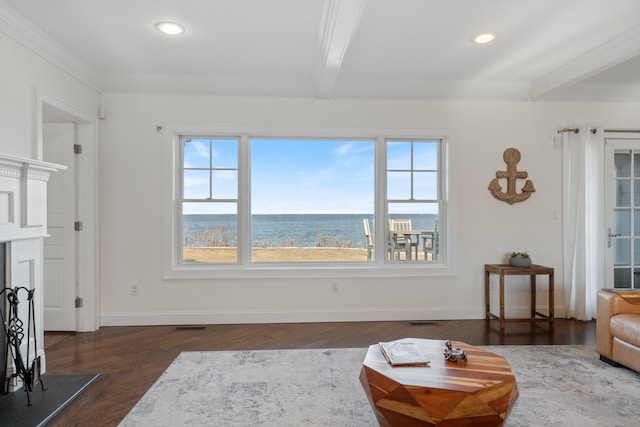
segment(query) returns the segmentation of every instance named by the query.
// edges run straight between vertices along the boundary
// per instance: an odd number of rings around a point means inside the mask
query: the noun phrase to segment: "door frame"
[[[604,131],[610,133],[603,138],[605,142],[603,156],[605,164],[604,166],[605,176],[604,188],[605,190],[603,211],[604,209],[604,239],[603,246],[605,255],[604,260],[604,264],[605,280],[608,287],[614,287],[613,276],[614,263],[613,256],[613,248],[607,248],[609,228],[613,229],[613,199],[612,190],[610,186],[612,177],[606,174],[609,166],[607,162],[614,159],[609,157],[609,152],[614,153],[617,143],[624,144],[624,141],[640,141],[640,132],[636,131]],[[613,243],[615,246],[615,238],[613,238]],[[633,265],[633,258],[630,263]],[[640,148],[639,144],[636,148]]]
[[[77,308],[77,332],[95,331],[100,327],[99,320],[99,292],[98,249],[98,158],[97,154],[98,134],[98,117],[80,110],[65,102],[41,92],[37,91],[36,96],[36,137],[34,143],[34,150],[38,160],[43,160],[43,138],[45,113],[53,113],[64,122],[75,124],[77,143],[82,145],[82,161],[77,163],[76,178],[76,220],[82,221],[83,226],[77,237],[77,296],[82,299],[82,307]]]

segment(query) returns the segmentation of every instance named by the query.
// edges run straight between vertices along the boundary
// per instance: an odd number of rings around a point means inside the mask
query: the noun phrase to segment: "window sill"
[[[454,266],[442,264],[421,264],[415,263],[415,265],[387,264],[383,265],[371,264],[361,266],[352,264],[341,265],[333,264],[329,265],[325,264],[315,267],[309,264],[253,264],[249,266],[229,265],[189,265],[175,266],[163,272],[163,279],[168,280],[182,280],[186,279],[201,280],[242,279],[275,279],[298,278],[302,279],[317,278],[328,278],[343,277],[347,278],[422,277],[454,276],[457,272]]]

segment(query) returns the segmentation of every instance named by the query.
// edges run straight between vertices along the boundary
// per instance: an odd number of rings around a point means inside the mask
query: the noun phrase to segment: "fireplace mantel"
[[[52,173],[65,170],[66,166],[4,154],[0,154],[0,242],[6,242],[5,259],[0,261],[5,263],[5,287],[23,287],[34,291],[35,331],[36,336],[22,342],[21,351],[24,357],[33,360],[39,358],[43,374],[46,369],[45,353],[42,346],[44,342],[43,326],[44,296],[44,258],[43,243],[47,233],[47,184]],[[14,378],[8,385],[8,391],[19,390],[22,384],[18,378]],[[28,310],[21,308],[20,317],[24,324],[28,325]],[[16,371],[12,360],[7,367],[6,375],[10,376]],[[35,338],[40,347],[35,349]]]
[[[46,222],[47,208],[46,201],[46,186],[51,174],[58,171],[66,170],[67,166],[4,154],[0,154],[0,241],[8,241],[27,238],[46,237]]]

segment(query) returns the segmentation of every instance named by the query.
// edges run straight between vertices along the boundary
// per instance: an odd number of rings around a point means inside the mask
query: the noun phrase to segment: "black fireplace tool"
[[[35,329],[35,319],[34,294],[35,290],[24,287],[15,287],[13,288],[5,288],[0,291],[0,295],[4,294],[5,297],[8,302],[8,312],[5,318],[4,310],[0,310],[0,314],[6,339],[5,350],[5,355],[10,353],[14,364],[15,372],[11,375],[4,379],[3,390],[7,393],[9,384],[14,378],[18,378],[22,380],[24,390],[27,394],[27,402],[30,407],[31,403],[29,392],[33,391],[34,386],[38,381],[41,385],[42,391],[46,391],[41,376],[40,358],[37,354],[37,335]],[[19,318],[18,306],[20,302],[18,297],[19,291],[25,291],[27,294],[27,299],[29,303],[28,312],[27,335],[27,356],[26,363],[21,352],[21,345],[25,336],[24,331],[24,322]],[[30,363],[30,345],[32,336],[34,344],[34,354],[33,359]],[[5,364],[5,372],[8,372],[9,357]]]

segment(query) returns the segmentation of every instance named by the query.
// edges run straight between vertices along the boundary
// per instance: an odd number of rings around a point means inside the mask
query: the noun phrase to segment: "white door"
[[[74,228],[76,213],[76,161],[74,152],[75,134],[75,125],[70,123],[62,124],[45,124],[43,128],[43,153],[45,161],[68,166],[67,170],[51,175],[48,185],[48,236],[44,241],[44,329],[48,331],[75,331],[77,327],[75,300],[77,294],[76,287],[76,233]]]
[[[640,138],[606,138],[605,143],[605,278],[608,287],[623,288],[635,288],[640,289]]]

